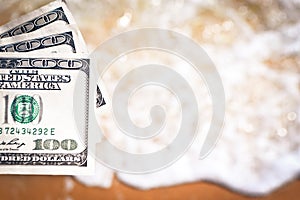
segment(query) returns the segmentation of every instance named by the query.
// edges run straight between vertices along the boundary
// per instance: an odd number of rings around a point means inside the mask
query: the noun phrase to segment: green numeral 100
[[[76,141],[72,139],[68,139],[62,140],[60,143],[58,140],[54,139],[48,139],[43,142],[43,140],[41,139],[37,139],[32,142],[35,142],[35,148],[32,150],[56,150],[60,148],[60,147],[65,150],[72,151],[70,150],[75,150],[77,147],[78,146]]]

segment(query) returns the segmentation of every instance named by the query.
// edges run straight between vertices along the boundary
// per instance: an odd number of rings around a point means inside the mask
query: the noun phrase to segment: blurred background
[[[246,103],[253,109],[257,103],[265,100],[259,95],[270,90],[270,98],[277,97],[291,99],[292,103],[280,107],[277,121],[277,114],[271,115],[262,114],[249,117],[242,122],[236,122],[237,131],[229,134],[228,129],[224,136],[227,141],[221,141],[221,145],[229,148],[233,148],[228,141],[233,140],[229,135],[239,134],[243,135],[243,147],[248,142],[252,144],[261,143],[268,147],[273,145],[274,149],[268,150],[260,157],[255,157],[248,162],[257,162],[256,168],[263,168],[268,164],[277,165],[271,162],[264,161],[272,158],[278,162],[286,162],[279,159],[279,156],[292,155],[293,163],[297,163],[296,172],[292,166],[291,173],[287,172],[289,168],[283,170],[269,166],[265,170],[275,170],[274,173],[283,178],[283,187],[279,184],[276,189],[259,196],[238,191],[225,184],[208,181],[195,181],[152,189],[142,190],[130,186],[114,177],[112,184],[109,188],[102,188],[94,186],[87,186],[70,176],[34,176],[0,175],[0,189],[1,199],[62,199],[66,200],[81,199],[222,199],[299,199],[300,193],[300,182],[295,176],[300,169],[298,157],[300,158],[299,125],[299,111],[297,99],[299,99],[299,76],[300,24],[300,1],[296,0],[236,0],[220,1],[174,0],[167,1],[159,0],[152,0],[146,1],[140,0],[67,0],[66,3],[72,12],[90,51],[91,51],[108,38],[124,31],[144,27],[156,27],[172,29],[192,38],[203,47],[221,72],[229,65],[233,63],[240,67],[249,68],[248,59],[253,59],[271,72],[288,75],[276,77],[266,84],[263,80],[252,79],[247,85],[255,87],[250,90],[256,98]],[[0,0],[0,21],[1,25],[50,2],[50,0]],[[227,62],[225,52],[232,52],[232,55],[238,55],[238,62]],[[291,88],[298,88],[295,93],[287,93],[281,83],[294,84]],[[234,158],[228,166],[234,166],[233,162],[239,163],[243,159],[237,155],[230,155]],[[229,108],[241,108],[236,104],[241,102],[233,100],[228,102]],[[271,183],[273,179],[257,173],[252,175],[264,179],[268,179]],[[255,144],[249,151],[255,154],[263,149],[256,150]],[[229,120],[237,120],[229,114],[235,111],[227,110]],[[261,132],[266,133],[258,140],[256,134]],[[273,91],[273,81],[279,84],[277,89]],[[242,114],[251,111],[243,110],[237,110]],[[245,92],[246,88],[236,88],[241,92]],[[287,81],[296,77],[296,82]],[[254,132],[251,136],[245,135],[249,132]],[[284,95],[275,95],[278,91]],[[268,116],[274,120],[270,122]],[[229,93],[228,99],[232,98]],[[230,172],[225,170],[225,174]]]

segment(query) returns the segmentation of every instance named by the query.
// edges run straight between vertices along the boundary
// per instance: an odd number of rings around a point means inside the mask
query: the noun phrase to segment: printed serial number
[[[5,128],[0,127],[0,135],[2,134],[19,135],[55,135],[55,128],[26,128],[8,127],[3,127]]]

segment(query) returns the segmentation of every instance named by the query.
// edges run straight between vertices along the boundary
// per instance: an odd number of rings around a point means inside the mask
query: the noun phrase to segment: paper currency
[[[76,29],[69,26],[64,27],[64,32],[52,30],[52,29],[46,32],[42,32],[40,31],[27,34],[20,35],[8,38],[2,39],[0,41],[0,52],[17,52],[21,53],[28,52],[36,53],[36,51],[40,52],[49,53],[64,53],[68,52],[73,53],[86,53],[87,51],[86,47],[84,43],[80,38],[79,33]]]
[[[88,155],[87,133],[88,121],[87,117],[88,107],[89,60],[86,53],[86,46],[69,10],[63,2],[56,1],[0,27],[0,119],[1,123],[0,130],[0,174],[89,174],[93,173],[94,161]],[[73,116],[73,94],[76,81],[80,82],[82,94],[76,96],[82,103],[77,109],[81,111],[80,124],[76,123]],[[105,103],[99,89],[98,94],[97,107]],[[54,28],[57,32],[53,33]]]
[[[59,1],[55,1],[51,3],[32,12],[11,21],[4,25],[0,27],[0,39],[5,38],[37,31],[37,30],[48,29],[51,27],[55,27],[58,25],[72,24],[76,24],[74,19],[65,4]]]

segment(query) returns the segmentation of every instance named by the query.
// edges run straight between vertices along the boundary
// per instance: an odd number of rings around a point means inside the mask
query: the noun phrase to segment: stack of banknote
[[[88,121],[89,63],[87,48],[80,32],[72,16],[65,3],[61,1],[55,1],[32,12],[11,21],[0,27],[0,131],[0,173],[25,174],[83,174],[91,172],[94,164],[88,155],[87,140]],[[99,89],[97,107],[103,104],[101,93]],[[73,113],[75,108],[80,115],[75,118]],[[78,105],[74,105],[74,95],[77,99]]]

